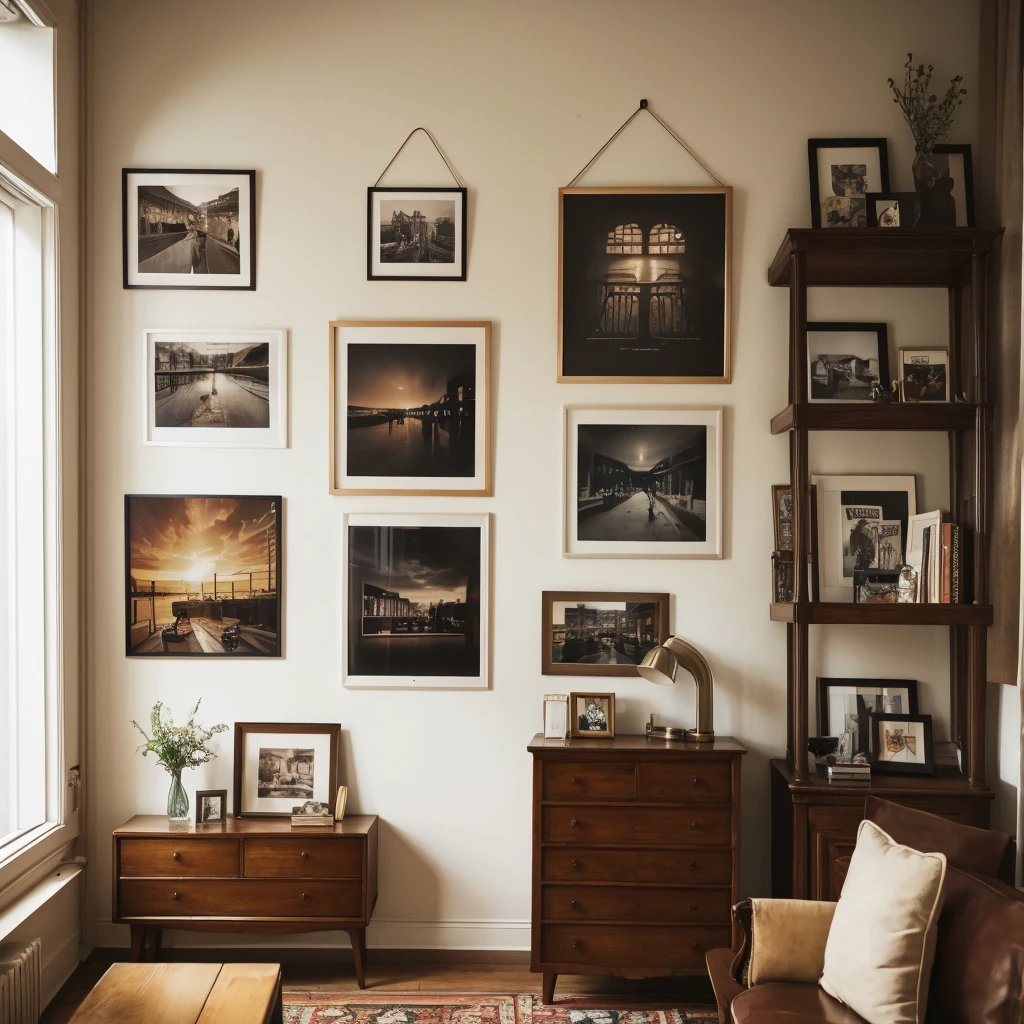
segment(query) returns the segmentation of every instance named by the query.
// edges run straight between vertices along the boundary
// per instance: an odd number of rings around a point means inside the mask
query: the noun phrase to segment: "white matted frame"
[[[570,557],[613,558],[721,558],[723,554],[723,467],[722,408],[598,406],[566,406],[564,413],[563,471],[563,556]],[[581,540],[578,535],[580,486],[578,459],[578,427],[587,425],[706,427],[705,540],[688,540],[680,532],[678,540]],[[670,522],[671,509],[658,509],[656,514],[661,514]]]
[[[287,372],[288,368],[287,331],[283,329],[190,329],[186,330],[146,329],[143,333],[143,444],[156,446],[197,447],[281,448],[288,447]],[[187,345],[201,343],[217,345],[267,344],[269,355],[267,374],[269,427],[169,427],[156,425],[156,344],[176,342]]]

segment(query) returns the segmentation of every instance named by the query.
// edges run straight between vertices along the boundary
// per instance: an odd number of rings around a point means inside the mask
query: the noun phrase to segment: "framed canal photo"
[[[164,170],[131,168],[122,170],[122,218],[123,284],[125,288],[172,288],[255,289],[255,170]]]
[[[149,657],[281,657],[281,500],[281,496],[125,495],[125,605],[126,655]]]
[[[331,324],[330,372],[331,386],[331,494],[377,494],[481,496],[491,495],[489,365],[490,321],[338,321]]]
[[[560,189],[558,381],[563,382],[628,383],[729,383],[730,377],[731,190],[730,186],[680,188],[566,188]]]
[[[679,558],[689,557],[722,558],[722,409],[594,407],[567,407],[565,411],[564,477],[564,555],[568,557]]]
[[[367,280],[466,280],[467,190],[459,187],[425,188],[369,187],[368,195]]]
[[[351,687],[416,688],[487,688],[489,681],[489,515],[380,515],[352,514],[345,516],[343,544],[345,569],[343,683]]]
[[[287,447],[287,368],[286,331],[277,329],[259,330],[144,330],[144,444],[187,447]]]

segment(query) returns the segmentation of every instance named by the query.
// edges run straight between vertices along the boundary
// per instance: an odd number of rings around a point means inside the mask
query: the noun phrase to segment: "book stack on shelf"
[[[307,801],[302,805],[293,807],[293,812],[291,816],[291,826],[296,827],[333,827],[335,823],[335,817],[327,803],[314,801]]]
[[[830,782],[853,783],[862,783],[871,784],[871,767],[869,763],[853,761],[838,761],[833,764],[828,765],[827,774]]]

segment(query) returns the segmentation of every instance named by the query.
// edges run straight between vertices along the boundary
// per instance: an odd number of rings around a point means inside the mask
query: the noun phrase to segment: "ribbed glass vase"
[[[171,776],[171,782],[167,799],[167,812],[168,818],[174,821],[189,820],[189,802],[187,794],[182,784],[180,772],[173,772]]]

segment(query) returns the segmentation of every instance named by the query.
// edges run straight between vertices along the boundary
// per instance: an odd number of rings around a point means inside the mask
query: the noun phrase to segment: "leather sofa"
[[[1015,850],[1011,837],[954,823],[931,814],[868,796],[865,814],[898,843],[926,852],[941,852],[947,856],[946,896],[939,920],[935,958],[930,981],[926,1024],[1022,1024],[1024,1020],[1024,895],[1002,881],[1012,869]],[[748,966],[757,935],[751,924],[751,904],[748,900],[732,909],[746,936],[738,954],[728,949],[711,950],[706,958],[717,1001],[720,1024],[865,1024],[864,1019],[830,996],[814,982],[770,981],[748,987]],[[795,914],[794,929],[800,929],[799,914]]]

